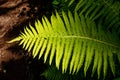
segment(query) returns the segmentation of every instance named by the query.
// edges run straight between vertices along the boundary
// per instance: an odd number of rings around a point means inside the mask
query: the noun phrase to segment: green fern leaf
[[[93,76],[98,66],[99,54],[102,54],[98,52],[100,51],[97,50],[95,50],[94,63],[93,64],[92,72],[92,76]],[[96,45],[96,47],[95,49],[98,48],[100,50],[102,49],[98,47],[101,47]]]
[[[107,50],[109,50],[104,48],[104,52],[103,55],[104,53],[103,60],[103,66],[104,70],[103,68],[104,78],[106,76],[107,72],[108,61],[108,57],[107,59],[109,53],[108,52]]]
[[[115,66],[113,58],[113,55],[114,51],[116,55],[119,55],[120,51],[119,39],[117,35],[113,32],[105,32],[102,28],[102,22],[99,22],[99,24],[95,24],[94,20],[92,20],[88,17],[83,16],[85,15],[80,14],[80,16],[76,11],[73,16],[72,14],[69,10],[66,14],[63,10],[62,12],[62,16],[59,15],[57,11],[56,10],[56,15],[52,14],[51,19],[51,21],[50,21],[45,17],[42,18],[42,22],[39,21],[35,22],[35,29],[31,26],[30,25],[30,29],[26,27],[24,30],[24,33],[21,33],[21,35],[9,42],[11,42],[20,41],[20,45],[23,44],[23,48],[29,50],[27,51],[32,51],[33,57],[37,57],[35,56],[39,55],[39,60],[43,55],[44,59],[44,61],[45,63],[48,58],[50,66],[53,61],[54,56],[55,58],[55,64],[58,69],[60,69],[60,65],[62,65],[62,72],[65,73],[68,71],[73,74],[78,73],[81,68],[83,65],[84,63],[84,73],[86,76],[86,73],[88,70],[93,60],[94,64],[93,65],[92,76],[97,69],[98,77],[99,79],[100,77],[101,70],[102,68],[102,64],[104,68],[102,69],[105,77],[107,72],[106,71],[108,66],[108,60],[112,71],[114,75],[115,73]],[[93,58],[94,56],[94,60]]]
[[[99,53],[98,58],[99,56],[98,61],[98,67],[97,67],[98,79],[100,78],[101,70],[102,64],[102,60],[103,62],[102,57],[103,55],[102,50],[100,51],[99,51],[98,55]]]

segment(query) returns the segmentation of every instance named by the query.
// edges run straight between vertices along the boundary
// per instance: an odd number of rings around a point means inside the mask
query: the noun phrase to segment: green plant
[[[117,1],[113,4],[112,0],[109,0],[112,2],[108,2],[103,0],[93,1],[95,0],[79,0],[79,2],[72,0],[65,0],[66,5],[68,2],[68,9],[64,8],[63,8],[59,11],[55,11],[55,14],[53,13],[50,20],[49,21],[47,17],[44,16],[41,23],[38,19],[35,23],[35,28],[34,28],[30,25],[31,26],[25,28],[23,32],[16,38],[10,41],[11,44],[11,42],[20,41],[20,45],[23,45],[24,50],[32,51],[33,58],[39,55],[39,60],[43,55],[44,59],[44,62],[46,62],[48,58],[49,62],[50,66],[51,65],[55,56],[55,64],[57,68],[58,69],[62,68],[62,73],[64,73],[68,72],[71,74],[77,74],[82,66],[84,66],[84,73],[86,76],[86,73],[90,66],[93,60],[92,75],[93,75],[97,69],[98,78],[100,78],[101,72],[102,70],[105,78],[105,75],[106,77],[108,65],[109,65],[114,76],[115,74],[115,65],[113,57],[113,55],[117,55],[120,63],[120,43],[119,32],[120,28],[118,27],[120,26],[119,17],[118,4],[116,8],[116,3]],[[74,6],[71,4],[75,4]],[[72,12],[70,11],[75,10]],[[57,2],[56,5],[58,4]],[[72,5],[72,10],[71,8]]]

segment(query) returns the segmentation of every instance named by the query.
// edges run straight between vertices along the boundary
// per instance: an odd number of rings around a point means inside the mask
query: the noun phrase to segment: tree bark
[[[10,61],[8,60],[15,58],[13,59],[18,59],[22,57],[24,55],[20,55],[18,54],[22,52],[17,51],[19,52],[15,53],[11,50],[11,46],[12,47],[16,45],[16,43],[8,44],[7,41],[8,41],[17,35],[17,32],[20,30],[17,30],[17,27],[22,27],[20,28],[24,27],[20,25],[22,25],[29,22],[29,20],[30,20],[35,17],[35,14],[38,13],[38,10],[40,7],[40,0],[35,0],[31,1],[33,0],[0,0],[0,66],[3,61],[5,62]],[[36,1],[36,2],[39,1],[38,4],[39,2],[39,5],[34,4],[30,4],[34,1],[35,2]],[[17,31],[14,31],[14,33],[10,33],[12,32],[15,27]]]
[[[42,15],[50,15],[52,10],[51,11],[52,7],[50,6],[52,1],[50,0],[0,0],[0,80],[37,80],[46,80],[39,77],[41,76],[39,76],[44,69],[45,69],[45,65],[38,60],[35,60],[30,57],[32,56],[27,54],[29,53],[25,51],[20,47],[18,46],[18,42],[13,43],[9,44],[6,42],[14,38],[19,35],[20,30],[23,30],[24,27],[30,23],[35,21],[36,17],[38,19],[40,19]],[[47,10],[46,8],[47,6]],[[24,74],[26,75],[23,75]]]

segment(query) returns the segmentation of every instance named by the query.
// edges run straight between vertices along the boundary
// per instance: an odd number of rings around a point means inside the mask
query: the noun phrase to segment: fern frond
[[[43,74],[42,72],[42,76],[45,76],[47,80],[70,80],[68,79],[72,80],[73,78],[77,79],[81,79],[79,78],[73,77],[72,75],[66,74],[62,74],[61,71],[60,71],[54,66],[50,66]]]
[[[77,11],[77,12],[80,16],[81,14],[85,16],[85,17],[89,17],[91,20],[95,20],[97,24],[101,18],[103,22],[102,25],[104,26],[101,26],[105,29],[109,29],[113,28],[117,30],[118,31],[120,24],[120,17],[119,19],[120,15],[119,16],[120,12],[120,3],[119,1],[111,0],[64,0],[60,1],[61,3],[61,5],[65,5],[67,6],[63,6],[62,9],[62,10],[61,9],[58,8],[58,11],[60,11],[59,13],[61,13],[61,11],[64,10],[67,11],[68,9],[75,12]],[[58,1],[60,0],[56,0]]]
[[[48,80],[80,80],[80,79],[84,80],[85,78],[81,73],[76,75],[72,75],[68,73],[62,74],[62,72],[56,68],[56,67],[52,65],[53,66],[49,66],[48,69],[44,70],[46,71],[42,73],[41,76],[46,76],[44,77]]]
[[[98,78],[100,77],[100,73],[102,68],[102,65],[104,65],[103,72],[105,77],[107,72],[106,72],[108,64],[107,65],[108,61],[109,61],[112,72],[115,74],[115,66],[113,58],[113,53],[117,54],[115,55],[120,55],[119,53],[120,49],[119,39],[117,35],[113,33],[109,32],[105,32],[102,28],[102,23],[99,23],[97,26],[94,21],[87,17],[85,17],[81,14],[80,16],[76,11],[73,16],[72,14],[69,10],[66,14],[63,10],[62,13],[62,17],[59,15],[57,11],[56,10],[56,15],[52,14],[51,19],[51,21],[50,21],[45,17],[42,18],[42,22],[39,21],[35,22],[35,30],[30,24],[30,30],[27,26],[24,30],[24,33],[23,33],[18,37],[14,39],[11,41],[9,42],[20,41],[20,45],[23,44],[23,48],[24,48],[29,51],[33,50],[32,51],[33,57],[36,57],[39,53],[39,60],[43,55],[44,57],[44,61],[45,63],[48,58],[50,66],[53,60],[53,57],[55,57],[55,63],[57,68],[59,69],[60,67],[60,63],[62,63],[62,72],[64,73],[68,71],[73,74],[78,73],[78,72],[83,65],[84,63],[84,73],[86,76],[86,73],[88,70],[93,60],[93,63],[94,61],[92,73],[94,74],[94,73],[97,69],[98,74]],[[93,58],[94,56],[94,60]],[[69,65],[70,63],[70,67]]]
[[[79,15],[84,14],[86,18],[87,17],[88,17],[93,20],[98,20],[98,23],[101,18],[103,18],[101,19],[105,22],[103,22],[103,26],[107,28],[106,29],[112,28],[116,28],[118,29],[120,25],[120,17],[119,19],[120,15],[119,16],[120,12],[120,2],[118,1],[108,0],[110,1],[102,0],[96,0],[98,1],[92,0],[79,0],[79,1],[74,10],[78,12]]]

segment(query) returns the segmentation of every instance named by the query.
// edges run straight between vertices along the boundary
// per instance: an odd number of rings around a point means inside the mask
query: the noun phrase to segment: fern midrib
[[[44,38],[47,39],[47,38],[79,38],[79,39],[86,39],[86,40],[91,40],[91,41],[94,41],[102,44],[108,45],[108,46],[115,47],[115,48],[120,48],[119,46],[116,45],[114,45],[114,43],[113,44],[112,43],[109,43],[101,40],[95,39],[94,38],[86,37],[86,36],[75,36],[75,35],[73,35],[71,36],[71,35],[70,36],[60,36],[60,35],[59,36],[39,36],[39,37],[38,36],[29,37],[29,38]],[[28,38],[28,37],[27,38]]]
[[[78,36],[72,36],[74,38],[79,38],[89,40],[93,41],[107,45],[118,48],[120,48],[120,47],[107,42],[96,39],[88,37]],[[65,36],[66,38],[70,38],[71,36]]]

